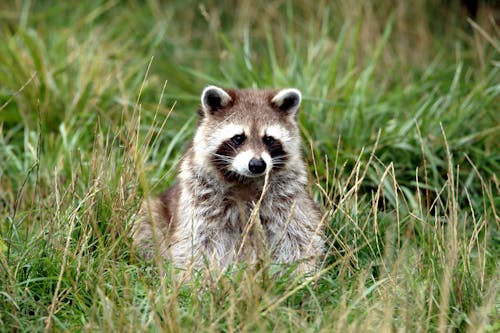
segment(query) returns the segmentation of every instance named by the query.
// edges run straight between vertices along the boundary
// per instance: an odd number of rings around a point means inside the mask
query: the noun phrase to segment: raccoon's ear
[[[212,114],[220,109],[221,109],[228,105],[232,100],[231,96],[227,92],[220,88],[215,86],[207,86],[203,91],[201,97],[201,103],[203,111],[208,112]]]
[[[280,91],[272,98],[271,102],[279,109],[287,113],[287,114],[291,114],[295,115],[300,105],[301,101],[301,93],[298,89],[289,88],[288,89],[284,89]]]

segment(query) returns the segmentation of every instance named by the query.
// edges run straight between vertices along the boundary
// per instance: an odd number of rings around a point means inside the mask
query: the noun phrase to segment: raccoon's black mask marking
[[[283,168],[288,160],[288,156],[286,152],[284,151],[282,143],[278,140],[274,139],[273,141],[268,144],[266,144],[266,147],[272,159],[273,165],[273,170],[279,170]]]
[[[230,169],[232,160],[236,155],[238,153],[237,148],[237,144],[234,143],[232,139],[230,139],[223,142],[218,148],[213,156],[211,160],[212,164],[216,167],[217,171],[227,180],[232,182],[237,181],[243,177]]]

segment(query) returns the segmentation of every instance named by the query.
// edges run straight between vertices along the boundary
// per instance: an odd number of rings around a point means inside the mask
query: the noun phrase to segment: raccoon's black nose
[[[263,173],[266,169],[266,164],[264,160],[263,159],[259,159],[253,158],[249,161],[249,170],[254,174],[259,174]]]

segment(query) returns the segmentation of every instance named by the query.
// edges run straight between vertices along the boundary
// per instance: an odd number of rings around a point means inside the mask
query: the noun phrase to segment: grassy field
[[[202,4],[192,1],[91,1],[1,1],[0,5],[0,331],[169,331],[478,332],[500,332],[500,138],[500,35],[498,9],[491,8],[493,1],[485,1],[473,22],[454,1],[315,1],[208,1]],[[191,281],[178,281],[169,263],[140,261],[136,256],[128,233],[142,197],[159,193],[174,180],[177,163],[196,126],[196,111],[201,90],[209,83],[229,87],[296,87],[304,93],[303,107],[299,119],[315,197],[325,214],[328,249],[316,274],[301,279],[291,274],[274,277],[275,266],[237,267],[223,275],[201,275]]]

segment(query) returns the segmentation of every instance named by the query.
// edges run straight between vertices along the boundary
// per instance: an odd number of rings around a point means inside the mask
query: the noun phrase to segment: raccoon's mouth
[[[225,180],[230,182],[246,184],[250,184],[255,182],[259,182],[263,180],[266,174],[267,173],[258,174],[258,175],[250,173],[242,173],[231,170],[222,170],[222,174]]]
[[[264,177],[266,173],[265,171],[261,173],[257,173],[245,172],[244,173],[232,171],[234,173],[242,177],[251,178],[259,178]]]
[[[259,162],[255,162],[247,166],[249,167],[240,168],[236,168],[231,164],[226,170],[227,176],[233,178],[246,179],[250,180],[253,179],[257,179],[265,177],[266,173],[271,172],[272,166],[266,164],[262,166]],[[257,166],[254,164],[257,163]]]

